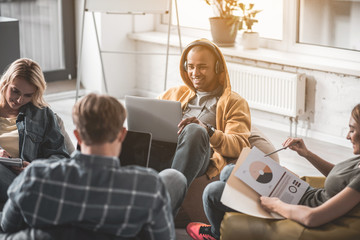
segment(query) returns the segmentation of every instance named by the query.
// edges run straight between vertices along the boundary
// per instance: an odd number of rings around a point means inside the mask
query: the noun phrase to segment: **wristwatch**
[[[207,130],[209,137],[213,137],[212,136],[214,133],[216,129],[212,126],[210,124],[206,124]]]

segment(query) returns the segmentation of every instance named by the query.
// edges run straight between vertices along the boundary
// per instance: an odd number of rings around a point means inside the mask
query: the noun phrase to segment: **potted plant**
[[[256,32],[252,32],[252,27],[254,23],[259,22],[257,21],[259,20],[255,19],[256,15],[262,10],[256,10],[252,8],[254,8],[254,4],[250,3],[247,7],[244,3],[239,3],[239,8],[241,9],[242,13],[241,13],[239,30],[241,29],[245,29],[246,25],[246,29],[243,33],[242,38],[242,42],[244,49],[257,49],[259,45],[259,34]]]
[[[206,3],[212,7],[214,11],[216,16],[209,18],[212,36],[215,43],[220,46],[233,46],[235,42],[238,28],[239,30],[240,21],[240,17],[233,13],[239,10],[239,0],[205,0]]]
[[[247,28],[246,32],[252,32],[252,25],[257,21],[255,18],[256,14],[261,10],[253,10],[254,4],[250,4],[247,6],[243,3],[238,0],[205,0],[206,3],[212,7],[215,13],[216,17],[209,18],[210,22],[211,30],[212,37],[214,42],[220,46],[232,46],[234,45],[238,29],[239,30],[244,29],[245,24]]]

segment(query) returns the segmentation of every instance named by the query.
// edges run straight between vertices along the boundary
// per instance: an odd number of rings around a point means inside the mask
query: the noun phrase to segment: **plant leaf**
[[[255,3],[245,4],[242,2],[238,2],[241,0],[204,0],[207,4],[213,7],[215,14],[219,16],[221,18],[230,18],[232,19],[229,24],[233,24],[237,21],[240,23],[238,28],[243,29],[245,24],[247,27],[247,29],[251,31],[252,26],[255,22],[259,22],[255,19],[257,13],[261,12],[263,10],[254,10]],[[241,16],[236,16],[235,17],[234,12],[242,10]]]
[[[239,23],[239,25],[238,30],[242,30],[243,28],[243,22],[245,22],[241,20]]]
[[[239,6],[243,12],[244,10],[245,12],[245,5],[242,3],[240,3]]]

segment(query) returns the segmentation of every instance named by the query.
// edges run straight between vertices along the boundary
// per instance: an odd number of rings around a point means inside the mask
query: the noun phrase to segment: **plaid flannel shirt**
[[[5,232],[14,232],[28,227],[41,228],[57,225],[70,225],[123,237],[131,238],[140,235],[145,239],[175,239],[174,225],[170,203],[170,198],[163,183],[154,170],[134,166],[120,167],[119,159],[92,155],[84,155],[79,152],[75,152],[70,159],[34,161],[17,177],[8,189],[9,199],[5,205],[1,222],[1,226]]]

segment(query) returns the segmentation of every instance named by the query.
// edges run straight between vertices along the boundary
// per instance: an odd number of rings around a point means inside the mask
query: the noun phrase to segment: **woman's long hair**
[[[353,109],[351,113],[352,118],[354,119],[358,126],[360,126],[360,104],[357,104]]]
[[[36,87],[36,90],[32,97],[31,101],[36,107],[41,108],[49,105],[46,102],[43,97],[44,92],[46,88],[46,84],[44,76],[42,71],[39,65],[34,61],[30,59],[26,58],[22,58],[13,62],[8,68],[2,76],[0,83],[0,106],[4,106],[6,102],[5,94],[9,85],[13,82],[15,78],[21,78],[27,81],[32,85]]]

